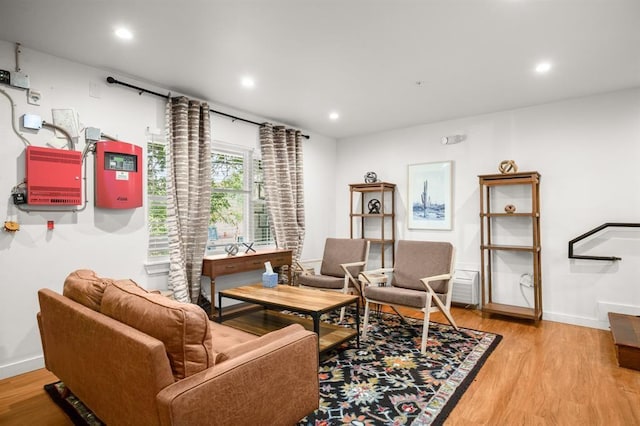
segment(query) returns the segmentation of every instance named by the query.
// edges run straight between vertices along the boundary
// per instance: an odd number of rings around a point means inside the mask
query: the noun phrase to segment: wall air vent
[[[454,276],[453,282],[452,301],[454,303],[465,305],[479,305],[479,271],[463,270],[456,270]]]
[[[31,205],[82,205],[82,161],[81,152],[41,147],[27,146],[26,151],[26,167],[27,203]]]

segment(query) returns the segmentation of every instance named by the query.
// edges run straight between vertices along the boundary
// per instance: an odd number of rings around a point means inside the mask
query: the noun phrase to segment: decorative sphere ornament
[[[504,209],[506,213],[513,214],[511,213],[515,213],[516,209],[515,205],[511,204],[507,204]]]
[[[370,171],[366,173],[364,177],[365,183],[374,183],[378,181],[376,172]]]
[[[237,254],[239,249],[237,244],[229,244],[225,246],[225,250],[227,254],[233,256]]]
[[[503,160],[499,165],[498,170],[503,174],[508,174],[515,173],[518,171],[518,167],[514,160]]]

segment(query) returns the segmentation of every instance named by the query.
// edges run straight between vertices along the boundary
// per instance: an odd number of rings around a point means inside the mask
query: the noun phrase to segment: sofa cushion
[[[421,291],[425,291],[425,286],[420,280],[424,278],[449,273],[451,265],[453,250],[453,246],[447,242],[415,241],[402,240],[398,242],[395,257],[394,272],[392,282],[393,286],[406,288]],[[432,281],[430,284],[435,293],[447,293],[448,280]]]
[[[345,274],[340,265],[347,263],[361,262],[365,260],[367,245],[367,240],[363,239],[327,238],[325,244],[324,252],[320,272],[321,275],[328,275],[336,277],[344,277]],[[353,276],[357,277],[363,267],[352,267],[348,270]]]
[[[139,330],[163,342],[170,362],[174,378],[179,380],[213,366],[214,356],[209,321],[206,312],[196,305],[176,301],[155,293],[150,293],[139,287],[126,282],[118,281],[106,287],[102,300],[101,309],[102,313]]]
[[[307,286],[316,288],[335,289],[344,289],[344,277],[336,277],[329,275],[301,275],[298,279],[298,284],[301,286]],[[349,279],[348,285],[352,287],[353,285]]]
[[[63,290],[63,295],[78,303],[79,303],[95,311],[100,311],[100,307],[104,291],[107,285],[114,281],[109,278],[100,278],[94,271],[86,269],[79,269],[69,274],[65,280]]]
[[[212,345],[214,353],[214,363],[217,364],[229,358],[224,354],[228,349],[245,343],[250,341],[257,340],[258,336],[226,325],[211,321],[210,326],[212,338]]]
[[[217,354],[218,362],[231,359],[254,350],[262,348],[271,343],[279,340],[298,331],[303,331],[304,327],[299,324],[292,324],[281,329],[276,330],[259,337],[254,337],[242,343],[238,343],[222,351]]]

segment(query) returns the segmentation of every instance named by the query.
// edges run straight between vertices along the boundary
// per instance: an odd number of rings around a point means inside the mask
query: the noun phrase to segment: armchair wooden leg
[[[425,308],[423,308],[424,312],[423,328],[422,332],[421,349],[421,353],[424,354],[426,353],[426,345],[428,337],[428,331],[430,318],[431,302],[431,298],[432,300],[431,294],[427,294],[427,302]]]
[[[436,303],[439,309],[445,316],[452,326],[457,330],[459,329],[454,320],[451,314],[449,309],[446,308],[442,302],[437,296],[433,296],[432,298]]]
[[[368,322],[369,316],[369,301],[365,299],[366,300],[365,304],[364,317],[364,322],[362,332],[362,339],[366,339],[367,335]]]

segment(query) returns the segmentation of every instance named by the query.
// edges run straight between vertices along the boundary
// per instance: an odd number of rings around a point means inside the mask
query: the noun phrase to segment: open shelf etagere
[[[389,267],[393,266],[395,255],[395,184],[386,182],[375,182],[373,183],[367,183],[349,184],[350,190],[350,238],[364,238],[371,242],[371,249],[373,250],[379,247],[381,255],[381,267]],[[376,238],[371,238],[366,235],[365,227],[367,221],[379,221]],[[380,202],[380,213],[368,213],[367,205],[369,200],[376,197]],[[390,247],[391,257],[389,265],[385,264],[385,252],[387,247]],[[390,194],[390,203],[388,202],[386,194]],[[359,220],[359,228],[353,225]],[[358,210],[358,203],[360,207]]]
[[[539,321],[542,317],[541,248],[540,241],[540,211],[539,192],[540,174],[535,171],[503,174],[479,175],[480,193],[481,251],[482,309],[483,313],[491,313]],[[533,295],[533,308],[494,302],[493,257],[495,253],[500,251],[523,252],[531,254]],[[505,185],[521,185],[530,187],[530,211],[508,213],[492,210],[492,199],[496,188]],[[498,220],[502,226],[509,227],[509,222],[515,218],[530,219],[531,245],[516,245],[495,243],[494,226]]]

